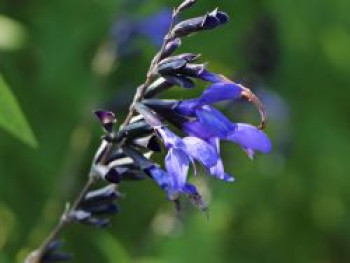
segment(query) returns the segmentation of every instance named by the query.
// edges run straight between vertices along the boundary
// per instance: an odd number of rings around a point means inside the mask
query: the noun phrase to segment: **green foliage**
[[[33,133],[15,97],[0,73],[0,126],[4,129],[23,142],[27,144],[32,147],[37,147],[37,142]]]

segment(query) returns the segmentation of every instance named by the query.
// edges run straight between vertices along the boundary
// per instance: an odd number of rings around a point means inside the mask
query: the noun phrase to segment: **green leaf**
[[[38,145],[37,141],[17,101],[15,97],[11,91],[0,73],[0,127],[1,127],[20,140],[28,145],[33,147],[37,147]]]

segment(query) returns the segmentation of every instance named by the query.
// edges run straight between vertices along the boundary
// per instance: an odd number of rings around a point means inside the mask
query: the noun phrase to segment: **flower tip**
[[[260,151],[261,153],[266,154],[270,153],[272,150],[272,144],[270,140],[265,133],[264,136],[261,141],[260,144],[260,145],[256,150]],[[251,157],[254,157],[254,153],[253,151],[253,156]],[[248,155],[250,158],[249,154]]]
[[[254,160],[255,153],[253,149],[247,148],[244,149],[244,150],[249,158],[250,160]]]
[[[229,22],[230,18],[229,17],[225,12],[219,11],[217,12],[217,16],[221,23],[224,24],[228,22]]]
[[[180,194],[178,191],[172,190],[168,190],[167,193],[167,198],[171,201],[177,202],[175,201],[179,200]]]
[[[264,150],[261,152],[268,154],[266,153],[270,153],[272,150],[272,145],[271,141],[267,138],[267,140],[265,144]]]
[[[267,115],[266,110],[263,104],[257,96],[249,89],[239,84],[243,90],[241,94],[242,97],[250,102],[256,107],[260,114],[260,119],[261,117],[260,125],[257,127],[261,130],[265,129],[267,124]]]
[[[235,178],[231,176],[226,174],[224,178],[223,178],[226,182],[231,183],[235,181]]]

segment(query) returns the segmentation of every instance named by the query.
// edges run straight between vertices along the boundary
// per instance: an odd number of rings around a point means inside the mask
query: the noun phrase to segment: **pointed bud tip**
[[[101,110],[95,110],[94,113],[104,128],[107,132],[111,132],[113,128],[113,126],[117,121],[117,120],[114,113],[109,111]]]

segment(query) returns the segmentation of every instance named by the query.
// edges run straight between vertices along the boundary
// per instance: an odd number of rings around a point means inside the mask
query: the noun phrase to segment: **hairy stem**
[[[131,120],[135,113],[135,107],[136,103],[140,102],[144,96],[147,89],[152,83],[154,74],[155,74],[155,70],[158,63],[161,59],[162,55],[169,40],[172,28],[173,28],[174,24],[177,14],[177,13],[174,9],[172,16],[170,26],[168,32],[163,41],[161,48],[152,61],[152,62],[147,73],[147,77],[144,83],[138,88],[133,100],[129,109],[129,112],[126,118],[120,127],[120,129],[121,129],[130,123]]]
[[[69,219],[69,214],[77,209],[79,205],[84,198],[86,194],[89,190],[96,180],[94,176],[89,176],[89,178],[82,189],[72,205],[67,207],[61,216],[59,221],[57,224],[44,241],[39,247],[39,248],[30,253],[28,257],[26,258],[25,263],[39,263],[41,258],[45,251],[48,245],[53,241],[58,238],[58,237],[66,226],[71,222]]]

